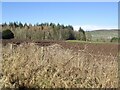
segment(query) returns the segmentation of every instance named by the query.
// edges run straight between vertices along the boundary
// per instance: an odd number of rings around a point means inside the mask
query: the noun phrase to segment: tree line
[[[13,34],[11,34],[12,36],[14,33],[14,36],[15,39],[23,39],[38,40],[79,40],[86,41],[86,34],[84,30],[80,27],[78,31],[75,31],[72,25],[66,25],[66,26],[62,24],[48,23],[44,23],[38,24],[40,23],[33,24],[35,25],[25,23],[23,24],[20,22],[10,22],[9,24],[5,23],[2,24],[2,33],[4,33],[3,35],[8,35],[5,33],[13,33]],[[8,30],[7,31],[7,32],[4,31]],[[8,38],[10,35],[10,34],[9,35]]]
[[[118,42],[119,44],[120,40],[120,37],[114,37],[109,41],[112,42]]]

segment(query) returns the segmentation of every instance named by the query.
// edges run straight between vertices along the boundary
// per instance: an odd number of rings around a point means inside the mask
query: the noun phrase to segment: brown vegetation
[[[19,42],[19,44],[16,43],[12,41],[11,42],[3,41],[3,57],[2,68],[3,72],[2,83],[2,87],[14,88],[25,87],[31,88],[31,87],[35,88],[39,87],[44,88],[42,87],[49,88],[57,88],[61,87],[70,88],[100,88],[117,88],[118,86],[118,61],[117,63],[118,57],[118,45],[116,44],[89,44],[77,43],[57,42],[42,42],[42,43],[37,41],[29,42]]]

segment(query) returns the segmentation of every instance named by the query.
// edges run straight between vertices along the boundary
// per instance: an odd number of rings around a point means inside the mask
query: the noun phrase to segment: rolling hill
[[[88,31],[85,32],[91,34],[92,40],[95,41],[110,41],[112,39],[110,38],[117,37],[119,36],[118,31],[118,29],[113,29],[109,30],[104,29],[100,30],[96,30]]]

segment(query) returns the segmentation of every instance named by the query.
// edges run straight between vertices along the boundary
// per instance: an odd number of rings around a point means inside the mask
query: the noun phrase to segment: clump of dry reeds
[[[36,45],[35,43],[23,43],[19,45],[9,44],[5,46],[3,46],[3,57],[2,68],[3,72],[2,83],[2,87],[7,88],[5,87],[12,88],[16,88],[23,87],[32,88],[30,87],[36,88],[40,87],[41,88],[57,88],[61,87],[70,88],[117,88],[118,86],[118,68],[117,57],[114,56],[110,54],[111,55],[103,55],[101,54],[97,55],[87,52],[88,48],[86,47],[82,50],[75,51],[71,49],[63,48],[60,44],[56,44],[49,46],[44,47]]]

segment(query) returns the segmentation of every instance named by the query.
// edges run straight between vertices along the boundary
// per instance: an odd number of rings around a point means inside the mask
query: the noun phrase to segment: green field
[[[82,43],[91,43],[95,44],[93,43],[98,44],[106,43],[111,44],[118,44],[118,42],[103,42],[91,41],[86,41],[74,40],[68,40],[65,42],[69,42]]]
[[[112,39],[110,38],[117,37],[118,37],[118,30],[116,29],[114,30],[97,30],[91,31],[87,31],[85,32],[91,34],[91,40],[94,41],[99,41],[108,42]]]

